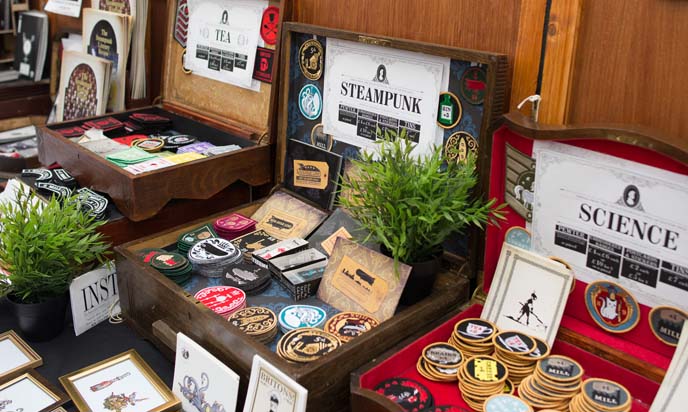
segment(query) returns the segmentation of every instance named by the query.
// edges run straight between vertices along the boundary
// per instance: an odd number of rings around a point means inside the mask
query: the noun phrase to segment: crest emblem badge
[[[633,329],[638,323],[640,316],[640,308],[635,298],[627,291],[619,285],[612,282],[604,281],[598,281],[589,284],[585,291],[586,306],[590,315],[597,325],[606,330],[613,333],[625,333]]]
[[[666,306],[659,306],[652,309],[648,317],[649,323],[653,334],[662,342],[670,346],[677,346],[683,327],[685,320],[688,319],[688,314],[677,308]]]
[[[462,107],[457,96],[449,92],[445,92],[440,94],[437,118],[438,125],[445,129],[452,129],[458,124],[462,116]]]
[[[483,103],[487,89],[487,75],[485,70],[478,66],[471,67],[466,70],[461,78],[460,87],[460,92],[463,98],[473,105],[478,105]]]
[[[476,139],[470,134],[464,131],[453,133],[447,140],[445,146],[445,152],[446,156],[449,161],[455,161],[458,163],[464,162],[468,156],[469,152],[477,155],[479,145]]]
[[[322,45],[317,39],[310,39],[303,43],[299,50],[299,63],[301,71],[305,77],[311,80],[318,80],[322,77],[323,68],[324,50]]]
[[[322,110],[322,96],[320,90],[314,85],[308,84],[303,87],[299,93],[299,107],[302,114],[305,117],[309,120],[315,120],[320,117]]]

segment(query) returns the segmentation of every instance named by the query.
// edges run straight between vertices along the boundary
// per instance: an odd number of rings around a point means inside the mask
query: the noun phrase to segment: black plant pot
[[[68,294],[52,298],[40,303],[31,304],[21,303],[14,297],[8,295],[8,301],[11,306],[20,331],[27,340],[36,342],[49,340],[60,334],[64,328],[65,324],[65,318],[68,301]]]
[[[400,304],[406,306],[412,305],[430,295],[436,278],[441,268],[441,263],[442,251],[439,251],[433,255],[431,259],[425,261],[413,263],[407,263],[412,269],[400,299]],[[391,257],[392,255],[384,245],[380,245],[380,252]]]

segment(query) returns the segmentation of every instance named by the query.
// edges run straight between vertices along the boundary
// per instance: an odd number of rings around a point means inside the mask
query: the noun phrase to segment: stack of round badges
[[[493,337],[497,334],[497,327],[491,322],[477,318],[468,318],[460,321],[455,325],[453,333],[448,342],[460,350],[467,359],[474,356],[487,355],[491,355],[494,351]]]
[[[438,382],[452,382],[458,380],[458,375],[459,369],[464,362],[464,358],[461,351],[448,343],[440,342],[431,344],[424,348],[422,354],[417,363],[417,372],[427,379]]]
[[[277,345],[277,354],[284,359],[292,362],[301,363],[305,363],[314,361],[338,348],[342,344],[337,337],[329,333],[319,329],[313,328],[302,328],[295,329],[285,334],[279,341]]]
[[[183,146],[193,143],[197,140],[196,137],[190,135],[186,135],[180,134],[182,135],[165,136],[161,136],[164,141],[164,145],[163,150],[175,150]]]
[[[524,379],[519,387],[519,396],[536,409],[565,409],[569,404],[574,396],[580,391],[583,372],[582,366],[572,359],[558,355],[552,355],[538,361],[534,374]],[[596,408],[592,408],[590,412],[599,410]],[[585,409],[579,409],[581,412]]]
[[[483,410],[483,403],[490,397],[497,394],[502,394],[505,390],[505,383],[508,377],[508,369],[504,364],[493,357],[489,356],[476,356],[467,360],[459,369],[458,375],[459,381],[458,385],[463,399],[467,405],[477,411]]]
[[[149,257],[149,264],[171,280],[179,285],[181,285],[187,282],[191,279],[192,266],[184,256],[176,253],[163,251],[164,252],[156,252]]]
[[[537,362],[549,355],[549,347],[546,342],[522,333],[513,331],[504,331],[498,333],[493,339],[495,347],[495,352],[494,356],[508,367],[509,371],[509,378],[514,385],[518,386],[524,378],[528,377],[534,372]]]
[[[493,395],[484,402],[482,411],[485,412],[533,412],[533,408],[525,402],[517,397],[509,394],[500,394],[496,395]],[[545,409],[539,412],[548,412]],[[548,411],[550,412],[556,412],[558,411]]]
[[[188,253],[189,259],[194,266],[194,269],[201,275],[208,277],[219,277],[223,276],[227,267],[242,260],[242,253],[230,242],[221,238],[210,238],[201,241],[192,246]]]
[[[246,296],[244,292],[237,288],[226,286],[216,286],[202,289],[195,294],[194,298],[200,301],[201,303],[221,316],[228,318],[236,312],[246,307]]]
[[[236,287],[243,290],[248,295],[257,295],[265,291],[270,285],[273,280],[269,271],[256,265],[244,264],[238,264],[226,269],[222,281],[224,285]]]
[[[152,258],[157,254],[161,253],[165,253],[168,252],[163,249],[155,248],[146,248],[140,250],[136,252],[136,256],[144,263],[150,264]]]
[[[279,326],[283,333],[287,333],[295,329],[304,328],[322,328],[326,321],[327,317],[326,312],[319,307],[307,305],[290,305],[281,310],[278,317]]]
[[[365,314],[354,312],[341,312],[328,319],[324,326],[324,330],[336,336],[342,343],[346,343],[379,325],[379,320]]]
[[[580,393],[572,399],[568,409],[572,412],[595,412],[599,411],[610,412],[631,412],[632,397],[627,389],[618,383],[604,379],[590,378],[584,382]]]
[[[237,311],[228,318],[229,322],[240,329],[245,333],[256,338],[259,341],[265,344],[272,342],[278,332],[277,323],[277,318],[274,312],[267,308],[261,307],[249,307]]]
[[[256,230],[256,221],[236,213],[232,214],[218,219],[213,224],[213,228],[219,236],[225,239],[230,240],[240,237]]]
[[[209,225],[206,225],[189,232],[181,234],[177,241],[177,248],[179,252],[183,254],[188,256],[188,253],[193,246],[200,241],[208,238],[217,237],[217,236],[212,230]]]

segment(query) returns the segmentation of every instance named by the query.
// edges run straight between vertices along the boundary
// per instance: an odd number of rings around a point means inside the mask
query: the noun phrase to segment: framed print
[[[128,351],[61,377],[60,381],[80,412],[169,412],[178,410],[180,403],[175,397],[173,393],[145,362],[134,349]]]
[[[240,378],[236,373],[191,339],[182,333],[178,332],[174,374],[173,392],[181,401],[181,408],[183,412],[230,412],[236,410]]]
[[[4,383],[0,384],[0,411],[50,412],[57,408],[68,401],[67,395],[63,392],[49,383],[39,374],[32,370],[8,381]]]
[[[243,412],[304,412],[306,409],[308,390],[303,387],[284,373],[262,358],[258,355],[254,355],[251,372],[250,381]]]
[[[0,382],[29,369],[33,369],[42,365],[42,358],[23,340],[13,331],[11,330],[0,334]]]

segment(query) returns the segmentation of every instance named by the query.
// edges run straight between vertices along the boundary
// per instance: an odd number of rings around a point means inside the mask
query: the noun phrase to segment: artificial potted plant
[[[0,265],[10,275],[0,279],[0,296],[6,296],[12,308],[20,330],[27,339],[37,341],[51,339],[60,333],[64,327],[69,287],[72,280],[97,265],[107,264],[108,246],[96,230],[102,223],[82,211],[80,201],[77,196],[59,200],[55,197],[44,203],[33,193],[19,190],[15,201],[0,204]]]
[[[339,199],[339,205],[347,209],[369,234],[365,241],[372,240],[380,244],[382,252],[394,258],[396,266],[400,261],[413,267],[401,299],[402,304],[412,304],[431,293],[435,278],[441,267],[442,243],[453,233],[472,225],[481,228],[488,222],[493,223],[504,218],[501,212],[503,205],[495,206],[496,200],[483,201],[472,194],[477,181],[475,170],[475,157],[470,155],[462,162],[446,161],[441,147],[434,147],[431,153],[424,156],[413,156],[412,152],[415,146],[406,142],[404,132],[398,137],[388,134],[380,141],[376,152],[363,152],[359,158],[352,161],[354,174],[342,177],[342,195]]]

